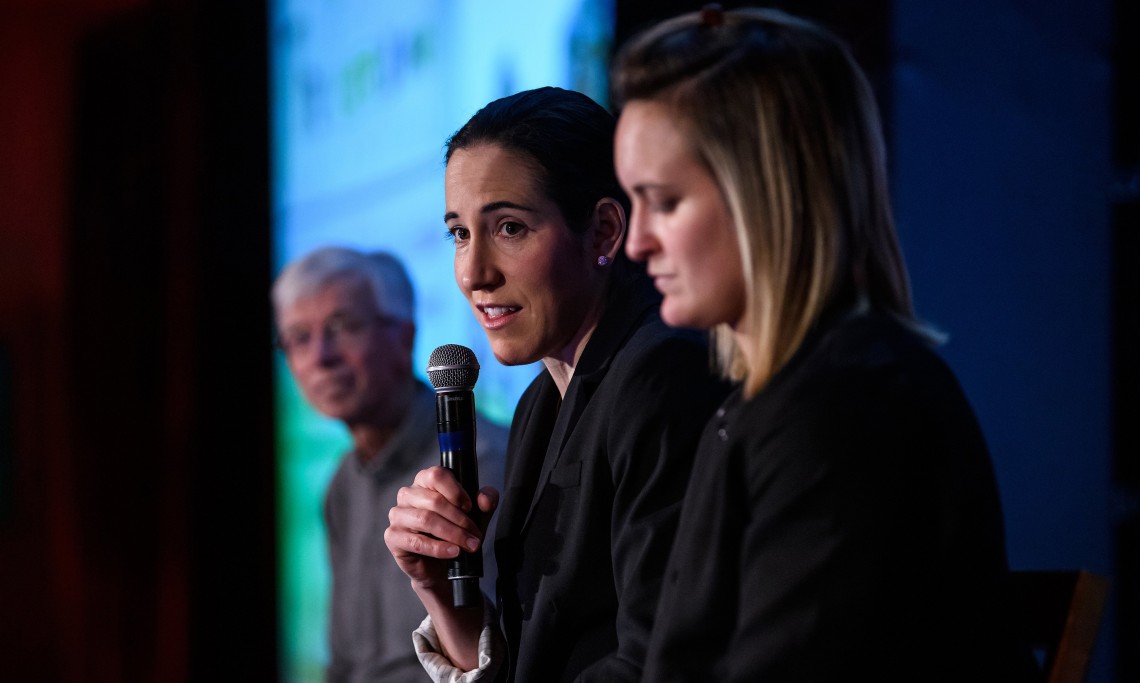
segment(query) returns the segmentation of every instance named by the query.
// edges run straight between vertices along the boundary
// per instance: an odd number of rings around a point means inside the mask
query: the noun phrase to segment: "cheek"
[[[303,391],[307,391],[312,382],[313,373],[311,364],[299,364],[291,361],[288,365],[290,371],[295,381]]]
[[[699,234],[692,247],[702,250],[710,260],[715,260],[721,264],[722,276],[739,268],[739,250],[735,227],[725,207],[721,205],[709,207],[706,214],[707,218],[702,223],[699,229],[694,232]]]
[[[515,281],[520,284],[526,295],[536,299],[552,299],[559,300],[564,298],[565,290],[571,289],[581,281],[580,274],[571,265],[568,258],[561,256],[556,252],[544,251],[523,256],[512,262],[512,273]]]
[[[388,376],[390,363],[384,360],[383,354],[374,352],[368,353],[361,352],[345,357],[345,363],[357,378],[356,382],[366,382],[371,378],[379,378]]]
[[[705,278],[713,276],[713,271],[722,266],[719,262],[721,256],[714,247],[715,243],[710,241],[709,221],[701,220],[699,216],[689,216],[684,222],[674,226],[664,234],[667,236],[662,239],[664,250],[670,253],[673,258],[688,267],[690,277]]]
[[[559,313],[578,322],[596,296],[593,273],[583,270],[578,263],[564,263],[551,265],[553,277],[548,284],[553,305],[557,307]]]
[[[296,375],[297,382],[301,389],[302,393],[310,403],[317,405],[321,399],[321,394],[318,388],[318,378],[316,372],[310,371],[308,372],[302,372]]]

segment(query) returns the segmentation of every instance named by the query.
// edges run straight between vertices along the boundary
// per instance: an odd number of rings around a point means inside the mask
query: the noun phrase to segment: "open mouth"
[[[485,316],[493,320],[497,319],[518,311],[518,310],[522,310],[518,307],[504,306],[482,306],[481,309]]]
[[[521,307],[516,306],[496,305],[476,305],[482,316],[482,321],[485,328],[490,330],[497,329],[507,324],[512,320],[514,315],[520,311]]]

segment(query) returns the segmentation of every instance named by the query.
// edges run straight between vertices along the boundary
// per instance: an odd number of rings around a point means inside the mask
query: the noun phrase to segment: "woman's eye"
[[[650,211],[658,213],[670,213],[677,207],[677,201],[673,199],[664,199],[650,202],[649,207]]]
[[[502,234],[509,237],[515,236],[519,234],[524,230],[524,226],[520,223],[508,221],[501,224],[499,229]]]
[[[465,227],[459,226],[452,227],[449,227],[446,236],[447,239],[452,240],[463,241],[468,238],[468,231]]]

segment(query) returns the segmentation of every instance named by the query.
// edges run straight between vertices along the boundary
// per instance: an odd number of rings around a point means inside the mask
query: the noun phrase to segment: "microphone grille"
[[[430,353],[427,370],[428,379],[437,392],[448,390],[471,390],[478,379],[479,371],[479,364],[475,355],[469,348],[454,344],[448,344],[438,347]]]

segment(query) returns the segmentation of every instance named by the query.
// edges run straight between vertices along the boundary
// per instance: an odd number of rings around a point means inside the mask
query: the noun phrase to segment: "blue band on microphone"
[[[437,433],[441,452],[468,451],[472,449],[474,435],[472,431],[462,430],[464,431],[444,432]]]

